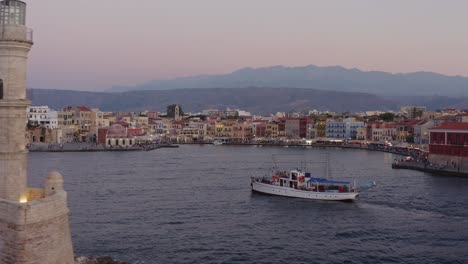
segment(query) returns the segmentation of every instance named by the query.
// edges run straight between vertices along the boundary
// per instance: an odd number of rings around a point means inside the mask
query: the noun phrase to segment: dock
[[[177,148],[180,146],[173,144],[152,144],[142,145],[127,147],[107,147],[99,145],[84,143],[72,143],[68,144],[57,145],[59,144],[51,145],[44,144],[38,145],[33,145],[29,147],[29,152],[111,152],[134,151],[150,151],[162,148]]]
[[[468,177],[468,172],[461,171],[457,169],[443,168],[439,168],[431,167],[426,164],[419,162],[396,162],[392,164],[392,169],[404,169],[415,170],[424,172],[436,175],[445,176],[464,177]]]

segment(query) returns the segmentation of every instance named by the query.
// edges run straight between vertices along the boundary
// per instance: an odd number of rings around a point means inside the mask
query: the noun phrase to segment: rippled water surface
[[[146,263],[468,263],[468,179],[439,177],[413,171],[391,169],[392,154],[359,150],[267,147],[206,146],[186,145],[176,149],[164,149],[148,152],[52,153],[31,153],[29,160],[29,185],[42,186],[48,171],[58,170],[65,175],[65,187],[69,195],[70,218],[76,255],[108,255],[137,264]],[[290,169],[301,166],[301,161],[324,161],[324,153],[329,153],[331,164],[331,175],[336,179],[363,182],[374,179],[379,186],[364,193],[353,203],[315,201],[251,194],[249,176],[271,173],[273,154],[281,168]],[[324,164],[310,162],[309,169],[317,176],[325,176]]]

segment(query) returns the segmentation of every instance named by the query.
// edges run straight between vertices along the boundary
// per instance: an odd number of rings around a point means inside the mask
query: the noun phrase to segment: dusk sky
[[[364,0],[342,1],[325,0],[321,1],[307,0],[237,0],[233,1],[215,0],[140,0],[136,1],[126,0],[28,0],[28,26],[34,30],[34,45],[30,55],[28,78],[28,88],[72,89],[101,91],[116,85],[126,85],[139,84],[155,79],[204,74],[223,74],[245,67],[260,67],[277,65],[294,66],[316,65],[321,66],[339,65],[350,68],[396,72],[430,71],[451,75],[468,75],[468,1],[464,0],[392,0],[386,1]]]

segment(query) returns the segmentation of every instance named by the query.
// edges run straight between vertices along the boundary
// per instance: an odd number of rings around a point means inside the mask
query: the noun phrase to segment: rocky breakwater
[[[114,260],[110,257],[106,257],[108,256],[104,257],[75,257],[75,264],[131,264],[128,262],[122,262]]]

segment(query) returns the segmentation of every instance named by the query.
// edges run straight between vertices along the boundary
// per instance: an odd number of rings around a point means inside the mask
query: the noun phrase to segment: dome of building
[[[113,124],[109,129],[107,133],[107,137],[110,138],[122,138],[126,137],[126,131],[125,127],[119,124]]]
[[[47,179],[49,181],[63,181],[63,177],[59,172],[53,171],[48,174]]]

